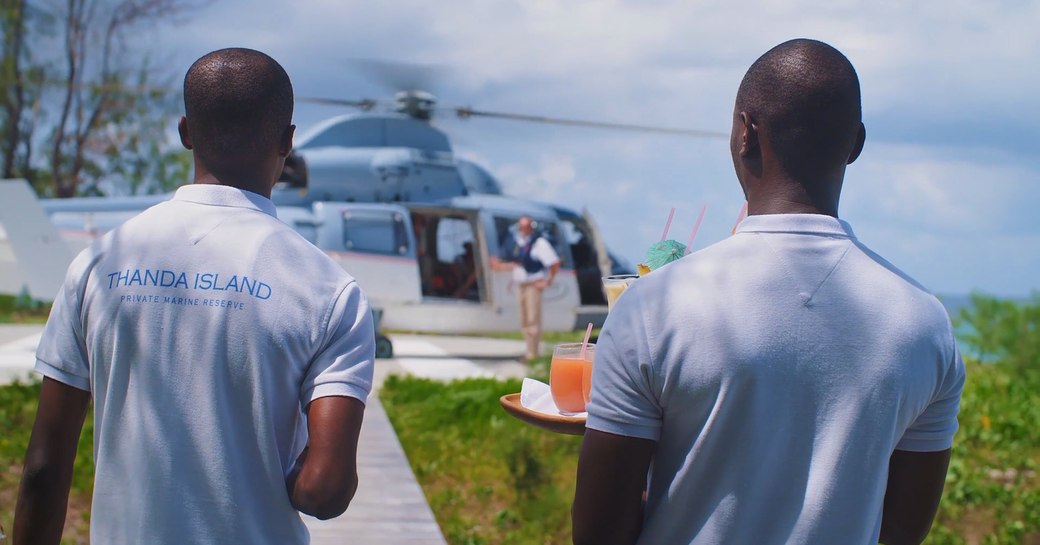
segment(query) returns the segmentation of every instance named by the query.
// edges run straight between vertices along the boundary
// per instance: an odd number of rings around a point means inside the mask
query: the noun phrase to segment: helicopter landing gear
[[[393,346],[391,340],[384,334],[379,331],[383,311],[379,308],[372,308],[372,314],[373,320],[376,331],[375,348],[375,357],[378,359],[386,359],[393,357]]]
[[[376,334],[375,355],[376,359],[385,359],[393,357],[393,346],[391,340],[386,336],[382,334]]]

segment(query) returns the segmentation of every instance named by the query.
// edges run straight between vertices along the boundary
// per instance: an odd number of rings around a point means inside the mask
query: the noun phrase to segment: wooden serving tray
[[[561,416],[551,415],[532,410],[522,406],[520,400],[520,393],[506,394],[500,398],[500,403],[507,413],[520,420],[531,425],[556,433],[574,435],[584,435],[586,419],[584,416]]]

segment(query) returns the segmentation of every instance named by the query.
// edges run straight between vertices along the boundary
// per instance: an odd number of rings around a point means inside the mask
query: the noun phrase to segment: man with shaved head
[[[868,249],[837,214],[845,168],[858,158],[864,143],[858,75],[841,52],[819,41],[800,39],[779,44],[753,63],[739,86],[734,110],[731,151],[737,177],[748,203],[748,216],[730,238],[653,272],[632,286],[612,310],[598,340],[586,432],[579,462],[573,518],[575,544],[827,544],[920,543],[928,532],[942,493],[964,380],[964,369],[946,312],[938,300],[900,270]]]
[[[73,260],[38,347],[36,370],[43,375],[39,408],[28,448],[14,526],[14,544],[57,544],[61,538],[77,442],[90,399],[94,401],[95,480],[91,519],[91,543],[164,544],[304,544],[309,536],[298,512],[326,519],[343,513],[357,488],[356,452],[365,401],[370,390],[374,361],[374,329],[367,301],[354,279],[327,256],[277,219],[270,195],[292,145],[293,88],[285,71],[270,56],[248,49],[224,49],[203,56],[191,66],[184,80],[185,115],[178,124],[182,143],[194,155],[194,184],[179,188],[172,200],[152,207],[100,239]]]

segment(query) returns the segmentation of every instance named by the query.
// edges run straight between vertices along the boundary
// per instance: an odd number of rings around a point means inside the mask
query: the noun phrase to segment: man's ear
[[[861,123],[856,137],[856,141],[847,161],[847,164],[852,164],[860,155],[863,149],[865,141],[865,125]]]
[[[758,126],[747,112],[740,112],[739,117],[740,126],[738,135],[739,143],[738,153],[740,157],[747,158],[758,153],[759,142],[758,137]]]
[[[287,157],[292,150],[294,133],[296,128],[295,125],[289,125],[283,132],[279,145],[279,155],[282,157]]]
[[[192,150],[193,149],[188,128],[186,116],[181,116],[178,125],[178,133],[183,147],[188,150]]]

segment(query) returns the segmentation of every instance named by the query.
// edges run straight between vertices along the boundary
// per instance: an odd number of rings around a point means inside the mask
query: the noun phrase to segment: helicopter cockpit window
[[[349,211],[343,213],[343,237],[344,247],[348,251],[386,255],[407,255],[408,251],[407,233],[403,216],[399,213],[381,212],[367,212]]]

